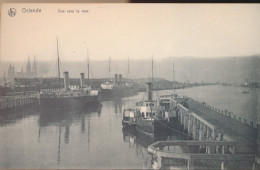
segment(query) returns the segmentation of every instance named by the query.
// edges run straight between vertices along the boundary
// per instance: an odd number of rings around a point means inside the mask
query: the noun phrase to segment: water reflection
[[[11,124],[15,124],[20,123],[18,122],[24,118],[27,118],[33,115],[38,115],[39,113],[39,107],[38,109],[37,105],[32,106],[28,107],[20,108],[10,112],[1,113],[0,116],[0,127],[4,127],[9,125]]]
[[[130,149],[135,148],[136,151],[135,152],[137,157],[142,160],[143,164],[143,169],[152,168],[153,164],[153,162],[152,155],[149,154],[147,149],[148,147],[148,146],[157,141],[169,140],[171,137],[172,136],[164,135],[158,135],[153,137],[144,135],[136,130],[135,128],[126,126],[122,129],[123,137],[123,141],[129,144],[128,145],[128,146]],[[176,139],[176,136],[172,138]]]
[[[88,126],[87,128],[88,152],[90,151],[90,147],[89,142],[90,144],[91,122],[91,114],[96,114],[96,112],[99,118],[101,115],[101,105],[96,105],[92,106],[89,106],[77,108],[70,109],[66,108],[67,109],[60,108],[51,110],[47,110],[41,109],[38,121],[39,131],[38,140],[40,144],[41,133],[41,129],[50,126],[55,126],[59,129],[57,149],[57,158],[58,168],[60,168],[60,166],[62,159],[61,157],[62,153],[62,131],[64,128],[64,144],[69,144],[70,142],[70,127],[74,124],[78,122],[80,122],[80,130],[81,134],[85,134],[86,130],[86,125],[85,120],[87,116],[87,121]]]
[[[122,113],[122,106],[123,104],[121,99],[117,99],[119,100],[114,100],[113,102],[115,110],[115,114],[117,115],[121,113]]]
[[[66,126],[67,130],[69,130],[67,127],[73,123],[73,120],[77,120],[81,119],[81,128],[83,133],[85,130],[85,116],[94,112],[97,112],[99,117],[101,114],[101,105],[97,106],[93,105],[94,106],[90,105],[88,106],[77,108],[54,108],[51,110],[41,110],[38,122],[39,127],[44,127],[52,125],[62,124],[62,126]]]
[[[148,154],[147,147],[155,141],[154,138],[147,136],[143,136],[139,133],[133,128],[130,128],[126,127],[122,129],[123,135],[123,141],[127,143],[128,143],[128,147],[131,149],[135,149],[136,156],[140,159],[142,160],[142,168],[144,169],[151,168],[151,162],[152,158],[151,155]]]

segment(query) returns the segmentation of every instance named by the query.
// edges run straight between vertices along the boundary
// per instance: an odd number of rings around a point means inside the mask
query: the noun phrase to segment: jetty
[[[14,110],[24,108],[22,107],[27,107],[32,105],[36,105],[40,104],[40,96],[39,92],[35,91],[26,91],[22,92],[19,92],[7,93],[6,96],[1,96],[0,99],[0,113],[6,113]]]
[[[177,168],[192,169],[222,169],[220,170],[229,169],[259,169],[260,167],[258,153],[259,143],[257,137],[257,128],[260,125],[255,120],[251,120],[236,115],[230,112],[216,108],[203,102],[200,102],[188,97],[175,98],[171,95],[165,95],[160,97],[170,99],[172,103],[171,110],[176,112],[176,115],[178,122],[182,128],[182,132],[193,139],[193,141],[185,140],[187,141],[159,141],[149,146],[148,150],[153,156],[155,164],[154,165],[156,169],[173,169]]]

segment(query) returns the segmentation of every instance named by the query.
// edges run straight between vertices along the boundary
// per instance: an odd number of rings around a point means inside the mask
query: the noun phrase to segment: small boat
[[[250,92],[248,91],[242,91],[242,93],[247,94]]]
[[[136,117],[138,116],[136,110],[130,109],[124,109],[123,116],[122,124],[125,128],[126,126],[130,127],[136,127]]]

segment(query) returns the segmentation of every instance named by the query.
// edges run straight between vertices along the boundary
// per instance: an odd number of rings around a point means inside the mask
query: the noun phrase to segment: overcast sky
[[[155,59],[173,56],[193,56],[206,57],[239,56],[260,54],[260,4],[32,4],[4,4],[1,10],[2,14],[1,23],[1,60],[22,61],[27,60],[28,56],[32,59],[34,54],[38,60],[55,60],[57,56],[56,38],[59,38],[59,46],[60,56],[63,61],[85,61],[87,57],[87,49],[92,60],[107,60],[109,56],[114,59],[129,59],[149,58],[153,55]],[[22,8],[41,9],[41,13],[23,13]],[[81,13],[58,13],[59,9],[64,10],[74,10],[78,9]],[[9,16],[7,11],[11,8],[15,8],[17,12],[13,18]],[[80,10],[88,10],[86,14]]]

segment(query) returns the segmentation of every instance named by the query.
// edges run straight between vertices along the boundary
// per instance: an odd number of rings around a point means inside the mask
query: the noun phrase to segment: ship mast
[[[152,58],[152,75],[151,88],[151,94],[154,94],[153,93],[153,55]],[[151,108],[151,113],[153,116],[153,109],[152,104],[150,110]],[[151,96],[151,102],[153,102],[153,98]],[[154,95],[152,95],[152,96],[153,96]]]
[[[88,49],[87,51],[87,58],[88,64],[87,62],[88,74],[88,84],[89,82],[89,67],[90,69],[89,64],[89,60]]]
[[[152,58],[152,75],[151,82],[153,85],[153,55]]]
[[[60,61],[59,56],[58,43],[58,37],[57,40],[57,50],[58,64],[58,73],[59,85],[59,89],[60,87]]]
[[[175,75],[174,66],[174,62],[173,65],[173,94],[175,94],[175,82],[174,84],[175,79]]]
[[[111,57],[109,57],[109,79],[110,77],[110,70],[111,72],[110,67]]]
[[[127,75],[127,79],[129,79],[129,57],[128,59],[128,70]]]

